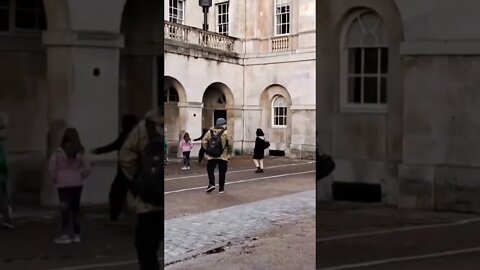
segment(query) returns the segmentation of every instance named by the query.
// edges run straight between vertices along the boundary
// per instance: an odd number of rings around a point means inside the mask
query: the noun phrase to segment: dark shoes
[[[208,193],[214,190],[215,188],[215,186],[213,186],[209,185],[207,188],[206,192]]]
[[[220,194],[224,193],[224,187],[220,187],[219,189],[219,193],[222,193]]]
[[[254,172],[257,173],[263,173],[264,172],[263,169],[257,168],[258,169]]]

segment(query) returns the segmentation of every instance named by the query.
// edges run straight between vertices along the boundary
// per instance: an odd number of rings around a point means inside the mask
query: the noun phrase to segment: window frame
[[[274,0],[273,3],[273,8],[274,14],[273,18],[274,24],[273,22],[274,27],[273,31],[275,37],[290,36],[292,32],[292,1],[290,0]],[[277,31],[279,24],[277,22],[277,16],[281,15],[283,14],[288,14],[288,24],[282,23],[280,25],[288,25],[288,32],[286,33],[278,33]],[[286,2],[289,9],[288,13],[277,13],[277,7],[279,6],[278,2],[281,1],[282,2]]]
[[[164,91],[164,103],[170,103],[168,104],[177,103],[180,101],[180,96],[179,98],[178,90],[174,87],[173,86],[166,88]],[[172,90],[176,91],[175,92],[175,97],[176,95],[177,100],[171,100],[170,97],[172,96],[171,91]],[[166,99],[165,97],[166,95]]]
[[[230,1],[222,1],[224,2],[219,2],[215,4],[215,8],[216,28],[216,32],[219,34],[229,36],[230,34],[230,14],[229,9],[230,5]],[[222,25],[226,25],[227,29],[226,33],[221,33],[220,30],[220,15],[226,15],[227,21],[226,23],[224,22],[223,21]],[[226,13],[219,13],[219,7],[223,5],[225,5],[227,6]]]
[[[272,125],[271,123],[272,128],[287,128],[288,126],[288,105],[287,100],[284,96],[280,95],[275,95],[272,100],[271,103],[271,113]],[[275,106],[276,101],[281,98],[285,102],[285,106]],[[281,118],[285,119],[284,120],[284,124],[282,125],[276,124],[275,120],[276,118],[280,119]],[[284,113],[283,115],[277,114],[276,113],[276,108],[282,108],[284,109]]]
[[[378,29],[383,26],[386,30],[385,22],[378,12],[368,9],[363,9],[352,14],[346,21],[343,27],[341,35],[340,52],[340,112],[349,112],[386,113],[388,109],[389,96],[388,93],[389,85],[390,55],[391,51],[388,42],[388,33],[385,32],[385,43],[380,42],[370,45],[365,44],[355,45],[348,44],[348,36],[350,28],[356,23],[358,18],[361,18],[365,14],[373,13],[380,19]],[[364,88],[364,78],[377,78],[377,103],[365,103],[364,98],[365,94],[363,90]],[[372,48],[377,50],[377,73],[364,73],[365,59],[365,51]],[[349,91],[349,80],[356,77],[362,78],[361,83],[361,103],[350,102]],[[361,73],[350,73],[350,50],[354,50],[356,49],[361,49],[362,54],[360,63],[361,67]],[[386,67],[386,73],[382,73],[381,70],[382,57],[381,52],[382,49],[386,49],[387,64]],[[384,77],[385,81],[385,87],[386,103],[381,103],[381,81]]]
[[[183,25],[185,24],[185,19],[186,1],[184,0],[169,0],[169,7],[168,11],[169,17],[169,22],[178,24]],[[179,17],[175,18],[172,16],[173,15],[172,11],[173,9],[177,10],[177,13],[179,9],[180,10],[182,11],[182,16],[180,24],[178,18]],[[182,3],[182,7],[181,9],[173,7],[172,4],[173,1],[175,1],[178,3]],[[178,20],[176,22],[172,21],[174,20]],[[178,17],[178,14],[177,15]]]

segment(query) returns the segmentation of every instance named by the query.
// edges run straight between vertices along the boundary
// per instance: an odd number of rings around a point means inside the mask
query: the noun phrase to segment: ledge
[[[480,55],[480,40],[426,40],[424,41],[420,40],[418,41],[408,41],[401,44],[400,50],[400,54],[404,56],[441,55]]]

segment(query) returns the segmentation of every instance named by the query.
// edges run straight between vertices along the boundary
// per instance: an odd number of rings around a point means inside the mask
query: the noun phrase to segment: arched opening
[[[204,93],[202,101],[203,102],[202,121],[202,126],[206,128],[213,126],[218,118],[225,118],[227,122],[228,129],[233,130],[234,114],[231,110],[232,105],[234,104],[233,100],[233,96],[231,91],[226,85],[222,83],[217,82],[208,86]]]
[[[375,12],[369,9],[361,9],[351,14],[344,24],[341,39],[341,96],[340,104],[342,109],[355,108],[373,108],[382,110],[386,110],[387,98],[387,81],[389,58],[389,54],[387,30],[381,17]]]
[[[177,143],[179,134],[181,134],[182,130],[180,118],[180,109],[178,105],[181,102],[186,102],[186,97],[185,90],[182,84],[176,79],[168,76],[164,76],[163,92],[164,112],[164,120],[165,118],[164,129],[168,144],[168,154],[173,154],[177,153],[178,149]],[[160,95],[160,88],[159,93]]]
[[[291,105],[291,98],[286,88],[280,85],[271,85],[264,90],[260,98],[260,104],[262,107],[262,120],[261,122],[262,128],[271,144],[269,151],[269,155],[282,156],[290,154],[291,134],[291,129],[292,125],[291,120],[291,113],[290,109]]]
[[[159,90],[163,77],[163,43],[161,43],[163,30],[163,2],[159,1],[138,1],[128,0],[125,5],[122,17],[121,31],[124,36],[125,46],[121,51],[120,64],[120,113],[131,113],[141,117],[153,107],[160,105],[161,96],[163,89]]]

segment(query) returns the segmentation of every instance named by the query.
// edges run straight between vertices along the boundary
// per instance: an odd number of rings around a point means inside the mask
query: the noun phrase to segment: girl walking
[[[86,159],[84,154],[85,150],[81,143],[77,130],[73,128],[69,128],[64,132],[60,147],[51,156],[49,164],[49,169],[58,192],[61,210],[62,222],[62,235],[53,241],[58,244],[64,244],[77,243],[81,242],[80,233],[80,202],[82,189],[84,181],[91,172],[91,165]]]
[[[183,154],[183,159],[184,165],[182,168],[182,170],[189,170],[190,168],[190,154],[191,150],[193,147],[193,143],[189,135],[189,133],[185,133],[180,143],[180,148]]]
[[[262,129],[258,128],[256,131],[256,137],[257,135],[255,142],[253,159],[254,163],[257,168],[258,169],[254,172],[257,173],[263,173],[264,163],[263,165],[264,154],[264,150],[268,148],[270,145],[270,143],[264,139],[264,131],[263,133]]]

